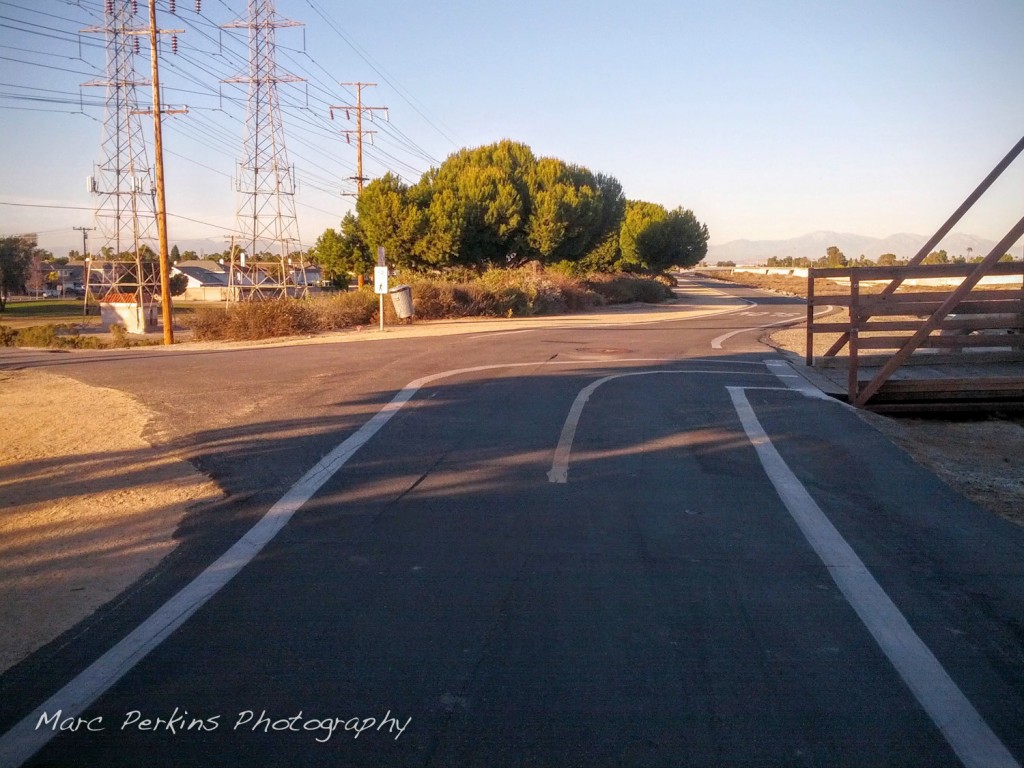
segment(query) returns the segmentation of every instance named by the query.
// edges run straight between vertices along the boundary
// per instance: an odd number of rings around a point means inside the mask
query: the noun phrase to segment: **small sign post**
[[[385,259],[385,248],[381,246],[377,248],[378,256],[378,263],[374,270],[374,292],[378,294],[379,298],[379,316],[380,330],[384,331],[384,295],[388,293],[388,270]]]

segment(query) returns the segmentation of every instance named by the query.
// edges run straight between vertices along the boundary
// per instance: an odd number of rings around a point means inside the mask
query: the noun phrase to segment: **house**
[[[210,301],[243,300],[262,295],[266,296],[279,295],[282,287],[280,272],[266,266],[231,266],[218,261],[200,261],[178,262],[171,270],[171,275],[182,274],[188,278],[187,288],[181,298],[196,301]],[[305,292],[306,287],[313,289],[319,285],[321,273],[318,267],[309,266],[305,268],[291,268],[287,278],[287,294],[293,296]]]
[[[229,287],[229,277],[223,266],[214,261],[192,261],[188,262],[180,262],[171,268],[170,272],[171,276],[181,274],[186,276],[188,281],[186,289],[181,298],[188,300],[201,301],[224,301],[228,299]]]
[[[59,295],[66,296],[76,295],[80,296],[84,294],[86,265],[84,261],[79,262],[72,262],[59,266],[54,271],[59,275],[55,286]]]
[[[291,282],[300,289],[307,287],[311,289],[318,288],[322,285],[323,275],[321,268],[315,265],[306,265],[303,267],[292,267],[291,272]]]

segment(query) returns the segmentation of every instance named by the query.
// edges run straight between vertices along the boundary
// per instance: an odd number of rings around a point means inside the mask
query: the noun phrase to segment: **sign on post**
[[[388,268],[385,266],[378,266],[374,268],[374,292],[378,294],[388,294]]]
[[[382,245],[377,247],[377,265],[374,269],[374,290],[379,299],[379,326],[382,333],[384,329],[384,295],[388,293],[388,269],[386,265],[385,249]]]

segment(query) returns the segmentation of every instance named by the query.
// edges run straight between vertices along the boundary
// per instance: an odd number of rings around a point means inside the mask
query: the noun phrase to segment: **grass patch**
[[[48,324],[16,328],[0,325],[0,347],[22,347],[64,349],[97,349],[124,348],[159,345],[161,342],[141,337],[137,338],[127,333],[124,325],[113,325],[110,329],[111,335],[110,340],[94,335],[82,335],[78,327],[67,324]]]
[[[779,275],[767,275],[744,272],[728,272],[716,270],[715,272],[705,273],[699,271],[695,273],[702,276],[793,296],[806,297],[807,293],[807,278]],[[849,293],[848,288],[826,280],[817,280],[815,287],[815,295],[830,295],[844,293]]]
[[[83,299],[39,299],[41,300],[17,301],[9,301],[3,313],[0,313],[0,318],[15,320],[21,319],[44,320],[52,318],[56,320],[73,317],[80,317],[83,312]]]

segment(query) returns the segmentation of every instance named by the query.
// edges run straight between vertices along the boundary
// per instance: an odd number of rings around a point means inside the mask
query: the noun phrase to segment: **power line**
[[[461,145],[433,121],[414,102],[411,96],[405,94],[403,89],[395,84],[372,59],[372,58],[349,38],[335,21],[327,15],[327,12],[318,7],[318,3],[313,0],[306,0],[308,5],[327,23],[329,27],[339,35],[356,53],[361,58],[393,89],[432,127],[443,137],[456,147]]]
[[[245,96],[216,84],[240,70],[248,71],[249,46],[241,33],[246,27],[224,28],[215,16],[225,10],[236,18],[230,2],[211,0],[204,13],[182,8],[188,0],[179,0],[175,18],[192,33],[176,55],[161,55],[162,90],[174,103],[189,101],[189,115],[169,123],[171,138],[166,152],[218,177],[237,178],[237,169],[205,159],[212,150],[220,157],[236,155]],[[17,46],[15,37],[6,38],[1,59],[12,73],[0,87],[0,111],[36,112],[48,115],[82,115],[97,123],[97,109],[107,103],[94,95],[83,95],[71,78],[104,79],[103,68],[83,58],[106,44],[79,34],[88,24],[103,24],[105,3],[92,0],[65,0],[60,11],[46,6],[28,7],[32,0],[0,0],[0,26],[25,39],[35,38],[30,45]],[[305,90],[282,87],[278,106],[287,125],[290,155],[299,165],[290,169],[293,197],[301,188],[302,196],[339,195],[354,175],[366,179],[386,169],[407,180],[417,181],[427,166],[439,163],[394,123],[378,123],[373,145],[364,146],[362,170],[358,166],[359,158],[337,150],[337,125],[329,120],[326,109],[335,99],[337,78],[303,47],[277,47],[282,57],[307,83]],[[324,3],[309,4],[321,19],[366,61],[365,51],[345,35]],[[376,63],[374,71],[436,129],[438,127]],[[330,212],[296,199],[296,205],[325,214]],[[53,58],[66,59],[71,64],[58,64]],[[48,56],[49,60],[37,60],[36,54]],[[352,92],[353,101],[359,101],[359,93]]]

